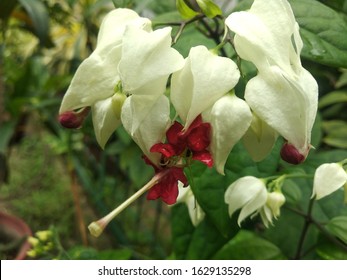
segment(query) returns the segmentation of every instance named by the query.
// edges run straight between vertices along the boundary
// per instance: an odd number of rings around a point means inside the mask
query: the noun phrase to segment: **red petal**
[[[156,173],[157,173],[161,170],[145,155],[142,156],[142,157],[146,164],[152,166],[154,168],[155,172]]]
[[[202,119],[201,115],[198,115],[188,128],[186,131],[182,131],[180,134],[181,139],[182,138],[186,138],[191,132],[191,131],[202,124]]]
[[[194,153],[192,158],[195,160],[197,160],[203,163],[209,167],[212,167],[213,165],[213,159],[211,153],[207,151],[203,151],[201,152],[196,152]]]
[[[302,155],[293,145],[286,142],[282,147],[281,151],[280,152],[281,158],[285,161],[294,165],[302,163],[306,159],[307,155]]]
[[[158,144],[155,144],[151,147],[150,152],[156,152],[161,153],[164,157],[169,158],[177,154],[176,153],[176,152],[172,145],[170,144],[156,143]]]
[[[156,199],[160,197],[162,201],[170,205],[176,203],[177,198],[178,194],[178,181],[180,181],[184,184],[187,184],[187,180],[183,172],[182,168],[172,167],[164,172],[168,172],[155,186],[150,189],[147,195],[147,199],[152,200]]]
[[[192,130],[191,131],[187,138],[187,145],[190,150],[194,152],[198,152],[203,151],[210,145],[211,127],[212,126],[208,123],[202,123],[197,127]]]
[[[177,145],[179,141],[178,136],[181,131],[182,131],[183,127],[181,124],[175,121],[173,125],[167,130],[166,135],[168,143],[175,145]]]

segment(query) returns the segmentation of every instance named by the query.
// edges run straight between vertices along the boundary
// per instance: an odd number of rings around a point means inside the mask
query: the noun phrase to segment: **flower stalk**
[[[159,182],[161,178],[165,176],[167,172],[167,170],[163,170],[165,171],[158,173],[145,185],[134,194],[117,207],[115,209],[105,216],[97,221],[92,222],[88,227],[89,230],[91,234],[95,237],[99,237],[108,224],[125,209],[136,200],[143,194],[154,186]]]

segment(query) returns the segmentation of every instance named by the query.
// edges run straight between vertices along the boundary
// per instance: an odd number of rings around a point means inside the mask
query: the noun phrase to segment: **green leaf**
[[[128,260],[131,258],[132,254],[132,250],[127,248],[123,248],[125,249],[111,250],[107,250],[99,251],[97,257],[98,260]]]
[[[176,0],[176,6],[178,10],[182,17],[186,19],[190,19],[193,18],[199,14],[200,13],[198,13],[192,9],[186,4],[184,0]]]
[[[331,121],[326,121],[322,124],[324,132],[326,133],[326,137],[323,138],[323,141],[328,145],[340,148],[347,148],[347,122],[339,120],[333,120]]]
[[[16,6],[17,5],[17,1],[15,0],[1,0],[0,3],[0,19],[5,19],[9,18],[12,12]]]
[[[347,85],[347,69],[343,69],[342,72],[342,73],[335,85],[336,88],[340,88]]]
[[[230,230],[230,219],[228,213],[227,206],[224,202],[224,194],[227,187],[230,184],[238,177],[227,169],[224,176],[220,175],[213,169],[209,169],[204,165],[199,163],[195,163],[191,168],[191,172],[187,173],[192,190],[199,204],[209,218],[224,237],[228,237]]]
[[[219,8],[220,7],[213,2],[215,1],[209,0],[196,0],[197,3],[202,11],[207,17],[212,18],[217,17],[215,16],[220,15],[222,14],[222,10]]]
[[[319,101],[319,108],[321,109],[327,106],[333,105],[334,104],[343,102],[347,102],[347,91],[333,91],[323,96]]]
[[[325,5],[315,0],[290,0],[295,16],[300,26],[300,33],[304,43],[304,47],[302,51],[301,55],[306,58],[313,61],[331,66],[340,67],[347,67],[347,36],[342,35],[347,33],[347,21],[345,21],[342,15]]]
[[[226,260],[264,260],[285,259],[285,257],[277,246],[270,242],[258,236],[254,233],[249,231],[241,230],[238,234],[220,249],[213,257],[213,259]]]
[[[233,234],[227,237],[222,236],[217,228],[210,222],[208,218],[205,218],[198,226],[195,230],[191,238],[186,257],[188,259],[210,259],[229,239],[239,231],[239,229],[236,225],[234,228],[235,230]]]
[[[35,34],[39,39],[42,45],[46,44],[49,38],[49,17],[48,12],[45,6],[42,1],[36,0],[19,0],[20,3],[24,8],[30,17],[32,21],[33,28],[35,32]]]
[[[16,125],[16,121],[14,120],[12,120],[1,124],[0,129],[0,154],[5,154],[6,151],[10,140],[14,132]]]
[[[201,33],[201,32],[197,31],[196,27],[192,25],[188,25],[184,30],[176,44],[173,47],[177,50],[185,57],[187,57],[191,48],[195,46],[202,45],[206,46],[209,49],[213,48],[216,46],[214,41],[209,38],[208,38]]]
[[[177,204],[171,208],[171,220],[172,238],[173,248],[175,255],[176,259],[186,259],[188,248],[192,238],[192,235],[195,229],[191,222],[186,205],[182,204]]]
[[[320,237],[319,242],[319,244],[316,249],[317,254],[323,259],[328,260],[346,260],[347,258],[347,252],[330,241],[325,237]]]
[[[178,11],[171,11],[173,12],[169,12],[157,15],[156,17],[152,19],[152,23],[153,27],[165,25],[172,22],[179,22],[182,20],[180,15]]]
[[[339,216],[330,220],[326,227],[330,233],[339,238],[344,242],[347,244],[347,216]]]
[[[286,179],[282,188],[283,194],[284,194],[286,198],[286,202],[290,203],[291,204],[297,204],[301,201],[302,197],[302,193],[300,188],[293,180],[287,179],[287,181]]]

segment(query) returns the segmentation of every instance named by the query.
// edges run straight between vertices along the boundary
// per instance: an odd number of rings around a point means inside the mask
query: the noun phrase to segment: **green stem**
[[[312,222],[312,218],[311,215],[313,207],[314,201],[316,201],[312,199],[309,203],[308,212],[305,218],[306,218],[305,221],[304,226],[302,230],[298,245],[295,257],[293,258],[298,260],[301,258],[302,254],[303,245],[307,235],[309,227]]]

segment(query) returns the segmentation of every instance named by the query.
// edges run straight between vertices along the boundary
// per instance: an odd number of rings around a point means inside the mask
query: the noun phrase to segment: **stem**
[[[108,224],[113,219],[118,215],[131,204],[136,200],[144,193],[150,189],[157,184],[160,180],[160,179],[166,175],[167,171],[164,171],[157,174],[144,186],[121,204],[108,214],[99,220],[97,221],[92,222],[88,227],[89,230],[92,235],[96,237],[100,236],[100,235]]]
[[[189,20],[179,23],[165,23],[168,25],[179,25],[180,27],[173,40],[172,45],[176,44],[184,29],[187,25],[195,21],[197,21],[203,18],[205,16],[203,15],[199,15]]]
[[[209,37],[213,39],[217,46],[221,44],[220,36],[218,30],[214,30],[209,26],[207,22],[205,22],[202,18],[201,22],[208,32],[209,33]],[[220,51],[222,55],[222,56],[227,57],[227,53],[225,51],[223,47],[222,48],[221,46]]]
[[[312,218],[311,215],[313,207],[314,201],[316,201],[312,199],[309,203],[308,212],[306,216],[305,223],[300,237],[296,254],[294,258],[295,259],[300,259],[301,257],[301,251],[302,251],[305,239],[308,232],[309,227],[312,222]]]

